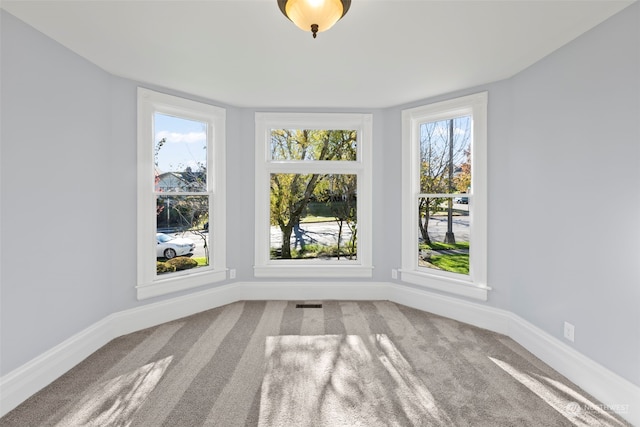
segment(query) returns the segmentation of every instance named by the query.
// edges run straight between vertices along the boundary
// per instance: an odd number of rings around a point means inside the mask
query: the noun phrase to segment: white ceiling
[[[112,74],[238,106],[263,107],[295,107],[372,108],[387,107],[511,77],[635,1],[609,0],[507,0],[493,1],[471,0],[353,0],[349,12],[330,31],[319,33],[317,39],[299,29],[282,15],[275,0],[135,1],[56,0],[30,1],[3,0],[1,4],[4,9]]]

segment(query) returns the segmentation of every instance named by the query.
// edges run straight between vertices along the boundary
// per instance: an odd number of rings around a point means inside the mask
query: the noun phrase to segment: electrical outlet
[[[396,269],[392,269],[391,271],[391,275],[392,279],[397,279],[398,277],[398,270]]]
[[[230,269],[229,272],[229,278],[231,279],[235,279],[236,277],[236,270],[234,269]]]
[[[564,324],[564,337],[568,340],[574,343],[574,339],[575,329],[574,325],[570,323],[565,321]]]

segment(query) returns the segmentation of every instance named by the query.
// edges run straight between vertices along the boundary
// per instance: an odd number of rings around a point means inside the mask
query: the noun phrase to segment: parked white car
[[[177,256],[182,256],[193,252],[195,248],[195,244],[191,239],[174,237],[163,233],[157,233],[157,257],[159,258],[163,257],[167,259],[171,259]]]
[[[468,204],[469,202],[469,201],[468,197],[457,197],[453,199],[454,203],[461,204]]]

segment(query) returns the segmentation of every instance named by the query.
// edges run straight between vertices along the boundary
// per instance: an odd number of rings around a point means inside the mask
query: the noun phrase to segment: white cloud
[[[182,133],[165,131],[161,131],[156,134],[156,140],[161,140],[162,138],[166,138],[167,143],[206,143],[206,132],[196,132]]]

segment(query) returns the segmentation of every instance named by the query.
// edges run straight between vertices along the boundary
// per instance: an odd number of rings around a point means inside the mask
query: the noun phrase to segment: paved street
[[[302,235],[305,243],[320,243],[326,245],[337,245],[338,225],[333,221],[328,222],[301,224]],[[447,229],[447,216],[435,216],[430,219],[428,232],[433,240],[443,242]],[[469,215],[458,215],[453,217],[453,231],[457,242],[469,241]],[[275,226],[271,228],[271,247],[280,247],[282,240],[282,234],[279,228]],[[343,242],[347,242],[351,236],[351,232],[346,225],[343,228]],[[295,236],[292,232],[291,241],[292,247],[295,243]]]
[[[338,224],[334,221],[326,221],[328,222],[310,223],[303,223],[300,228],[302,237],[306,244],[317,243],[329,246],[337,244]],[[447,228],[447,215],[430,217],[429,226],[429,234],[432,239],[436,241],[443,242]],[[453,217],[453,231],[457,241],[469,241],[469,215],[457,215]],[[202,237],[196,233],[188,232],[178,234],[195,242],[196,248],[193,254],[194,257],[205,257],[204,244]],[[271,233],[271,247],[281,247],[282,235],[278,227],[272,226],[270,231]],[[351,236],[351,231],[345,224],[343,227],[343,234],[342,239],[343,243],[348,242]],[[468,205],[453,205],[458,212],[468,211]],[[295,234],[292,233],[291,240],[292,248],[296,241]],[[170,235],[174,235],[177,233],[166,233]],[[208,239],[208,233],[203,234]]]
[[[435,216],[430,218],[428,229],[429,236],[434,241],[443,242],[448,228],[448,220],[446,215],[444,216]],[[463,216],[454,216],[452,229],[456,240],[456,242],[469,241],[469,215]]]
[[[338,226],[336,222],[332,221],[327,222],[311,223],[303,223],[300,227],[300,235],[306,244],[319,244],[329,246],[337,244],[338,232]],[[282,233],[278,227],[272,225],[271,230],[271,247],[281,247],[282,243]],[[345,223],[342,232],[342,243],[348,242],[351,237],[351,231]],[[292,248],[296,241],[296,236],[292,232],[291,241]]]

